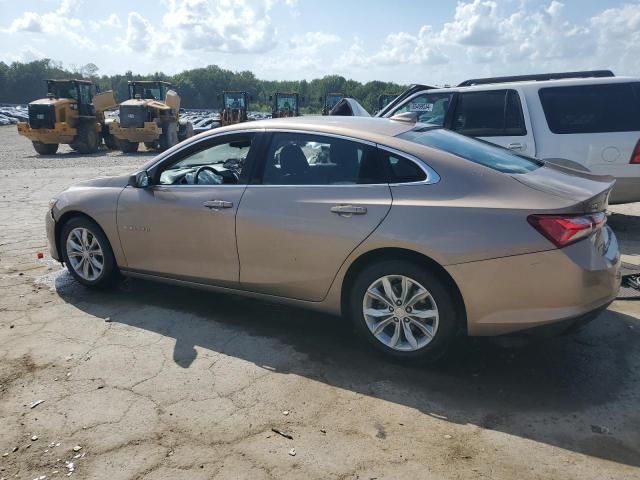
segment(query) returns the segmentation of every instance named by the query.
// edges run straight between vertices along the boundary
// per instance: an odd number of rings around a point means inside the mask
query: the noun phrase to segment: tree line
[[[159,72],[148,75],[133,74],[130,70],[123,74],[107,75],[98,75],[99,68],[91,63],[79,67],[73,66],[65,67],[59,62],[47,58],[26,63],[16,62],[9,64],[0,61],[0,103],[23,104],[45,96],[45,79],[82,78],[92,80],[99,86],[101,91],[113,90],[118,101],[125,101],[128,97],[127,82],[133,80],[165,80],[174,84],[181,98],[181,105],[186,108],[216,109],[221,107],[222,102],[221,95],[224,90],[235,90],[246,91],[251,97],[250,110],[270,110],[269,96],[277,92],[297,92],[306,97],[301,109],[308,113],[320,112],[322,105],[319,99],[327,93],[342,93],[346,96],[355,98],[371,113],[377,110],[377,99],[380,94],[397,94],[404,90],[405,86],[390,82],[373,81],[362,83],[336,75],[328,75],[318,79],[294,81],[276,81],[260,80],[250,71],[233,72],[214,65],[184,71],[175,75],[169,75]]]

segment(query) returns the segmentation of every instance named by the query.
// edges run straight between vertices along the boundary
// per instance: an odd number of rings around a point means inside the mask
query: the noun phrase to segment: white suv
[[[403,94],[377,115],[387,117],[407,112],[415,112],[420,122],[435,124],[506,147],[523,154],[578,169],[615,176],[616,181],[609,203],[623,203],[640,201],[640,78],[616,77],[609,71],[593,71],[469,80],[455,87],[446,88],[414,87]]]

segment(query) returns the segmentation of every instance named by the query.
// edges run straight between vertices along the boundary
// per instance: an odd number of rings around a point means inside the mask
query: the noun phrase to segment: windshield
[[[136,95],[140,95],[140,98],[144,99],[148,99],[162,101],[164,100],[166,92],[168,89],[166,85],[156,83],[154,84],[138,84],[140,83],[131,85],[131,98],[135,98]]]
[[[68,81],[66,82],[52,82],[48,83],[48,93],[53,94],[57,98],[72,98],[78,100],[77,90],[75,84],[72,82]]]
[[[277,110],[285,110],[283,109],[295,110],[297,105],[296,95],[277,95],[276,100],[276,106]]]
[[[400,134],[396,137],[447,152],[504,173],[525,173],[535,170],[544,164],[540,161],[529,157],[516,154],[510,150],[484,141],[464,136],[441,128],[425,127],[421,127]]]
[[[246,108],[244,97],[243,93],[224,93],[224,104],[225,108],[238,109],[242,109]]]

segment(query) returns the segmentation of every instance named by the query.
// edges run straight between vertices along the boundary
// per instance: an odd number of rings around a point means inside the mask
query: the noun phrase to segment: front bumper
[[[55,220],[53,216],[52,210],[48,210],[45,219],[46,232],[49,250],[51,257],[58,261],[62,261],[59,254],[57,247],[56,236],[56,224]]]
[[[605,307],[615,299],[621,282],[620,267],[620,256],[616,237],[608,226],[591,237],[564,248],[528,254],[449,266],[447,269],[458,286],[464,300],[467,316],[467,333],[473,336],[482,336],[506,334],[574,320]]]
[[[109,124],[109,131],[116,139],[125,140],[135,143],[144,142],[150,142],[158,140],[162,132],[162,128],[158,126],[155,122],[145,122],[143,128],[122,128],[118,122],[113,122]]]
[[[19,122],[17,125],[18,133],[32,141],[40,142],[46,144],[64,144],[71,143],[77,135],[77,130],[67,125],[65,122],[55,123],[54,129],[47,129],[43,128],[39,129],[32,129],[27,122]]]

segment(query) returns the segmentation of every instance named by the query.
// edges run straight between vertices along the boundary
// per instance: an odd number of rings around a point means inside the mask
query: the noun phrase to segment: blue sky
[[[135,1],[47,0],[23,2],[0,0],[0,60],[7,62],[51,58],[69,66],[79,66],[93,61],[101,72],[109,74],[131,70],[141,73],[160,71],[175,73],[184,69],[216,64],[233,70],[251,70],[262,79],[309,79],[334,73],[362,81],[377,79],[409,83],[454,83],[470,77],[610,67],[617,74],[640,75],[640,0],[462,0],[458,1],[408,0],[381,1],[327,0],[187,0]]]

